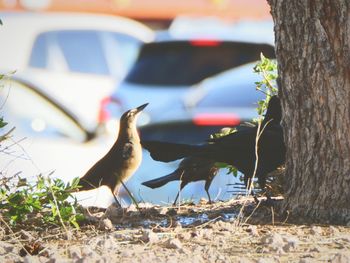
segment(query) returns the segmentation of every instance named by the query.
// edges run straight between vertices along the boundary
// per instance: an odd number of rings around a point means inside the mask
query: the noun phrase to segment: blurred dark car
[[[182,96],[197,83],[207,78],[229,69],[251,62],[258,60],[262,51],[269,59],[274,57],[274,48],[271,44],[251,42],[244,42],[222,37],[197,37],[175,38],[165,34],[158,34],[158,40],[154,42],[144,44],[141,48],[138,58],[124,80],[116,87],[115,91],[101,108],[100,119],[103,123],[107,123],[108,128],[108,121],[118,120],[122,113],[126,110],[146,102],[150,103],[140,119],[139,125],[145,124],[152,120],[149,118],[160,109],[176,103],[180,105]],[[115,128],[115,123],[111,126]]]
[[[205,80],[196,85],[195,89],[188,92],[183,98],[182,106],[178,107],[170,105],[165,106],[163,109],[159,109],[160,112],[151,117],[152,121],[147,125],[140,126],[141,137],[145,140],[156,140],[183,143],[200,143],[208,139],[210,135],[217,132],[224,127],[235,127],[243,123],[252,121],[252,119],[258,117],[256,108],[258,100],[264,99],[265,95],[261,91],[256,91],[254,83],[259,80],[259,76],[253,72],[254,63],[250,63],[245,65],[226,71]],[[237,129],[245,129],[244,125]]]

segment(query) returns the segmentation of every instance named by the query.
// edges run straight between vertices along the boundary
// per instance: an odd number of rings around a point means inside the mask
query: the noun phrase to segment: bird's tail
[[[160,187],[168,183],[169,182],[179,180],[181,179],[182,171],[181,169],[178,169],[173,172],[167,175],[151,180],[144,182],[141,184],[153,189]]]
[[[189,156],[198,154],[201,147],[200,145],[190,145],[173,143],[156,141],[141,141],[142,146],[150,152],[151,156],[154,160],[165,162],[168,162],[183,158]]]
[[[82,178],[81,178],[79,182],[79,191],[85,191],[97,188],[98,187],[100,186],[96,186],[90,182]]]

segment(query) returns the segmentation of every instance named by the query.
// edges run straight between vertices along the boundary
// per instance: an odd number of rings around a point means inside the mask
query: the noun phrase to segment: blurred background
[[[262,51],[267,58],[274,58],[274,40],[273,25],[267,2],[260,0],[0,0],[0,41],[0,73],[6,75],[0,81],[0,114],[9,124],[0,131],[4,133],[15,126],[13,136],[7,141],[0,144],[1,161],[0,166],[1,177],[18,175],[31,179],[40,174],[61,178],[66,181],[83,176],[88,169],[109,150],[118,135],[118,121],[123,112],[145,103],[150,103],[138,120],[138,127],[141,138],[146,139],[190,143],[203,143],[210,135],[224,127],[233,127],[257,117],[257,100],[264,98],[263,94],[256,91],[254,83],[260,79],[252,70]],[[173,201],[179,188],[179,182],[172,182],[161,188],[153,190],[140,184],[145,181],[168,174],[177,168],[178,162],[164,163],[153,161],[145,150],[142,163],[134,176],[126,184],[138,200],[166,205]],[[232,186],[227,186],[239,180],[222,170],[214,180],[210,189],[212,200],[224,200],[232,197]],[[109,189],[102,188],[76,195],[82,205],[95,205],[105,207],[114,201]],[[189,184],[182,192],[180,200],[195,200],[205,196],[204,181]],[[120,194],[126,204],[130,201],[124,190]]]

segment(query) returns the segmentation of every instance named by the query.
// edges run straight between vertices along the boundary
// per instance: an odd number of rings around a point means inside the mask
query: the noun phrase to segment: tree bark
[[[282,121],[287,148],[286,161],[285,200],[283,208],[290,212],[292,216],[302,218],[312,222],[327,223],[350,224],[350,0],[269,0],[275,27],[275,38],[279,77],[278,82],[284,115]]]

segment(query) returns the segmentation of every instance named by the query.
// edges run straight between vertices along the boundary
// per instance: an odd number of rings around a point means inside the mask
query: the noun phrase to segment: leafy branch
[[[261,53],[260,57],[260,61],[256,64],[253,70],[263,78],[259,81],[255,82],[256,90],[262,92],[266,95],[266,98],[257,102],[259,107],[257,109],[259,117],[252,121],[256,123],[263,118],[263,114],[266,110],[269,101],[272,96],[277,94],[278,90],[276,80],[278,76],[277,73],[277,63],[273,60],[268,59]],[[218,133],[212,134],[209,139],[216,139],[229,134],[238,131],[234,128],[224,128]],[[219,168],[224,168],[228,169],[227,175],[231,173],[236,177],[238,176],[238,172],[236,168],[231,165],[224,163],[218,163],[214,164]]]
[[[79,230],[79,221],[84,219],[76,200],[71,193],[75,191],[78,188],[79,178],[75,178],[71,183],[65,183],[60,179],[57,178],[53,179],[52,178],[39,175],[34,183],[28,183],[26,179],[22,178],[18,179],[14,192],[9,189],[13,188],[5,184],[1,185],[0,192],[0,209],[3,215],[10,223],[12,225],[25,222],[27,220],[39,214],[41,215],[35,219],[44,224],[61,225],[65,228],[65,224],[70,224]],[[74,202],[72,203],[67,199],[73,198]]]
[[[266,111],[269,99],[274,95],[277,95],[278,92],[276,80],[278,76],[277,71],[277,64],[275,60],[271,60],[267,58],[261,53],[260,60],[253,69],[255,73],[259,74],[263,80],[255,82],[256,90],[263,92],[267,97],[263,100],[258,101],[258,106],[257,110],[258,112],[259,118],[262,118],[262,114]]]

